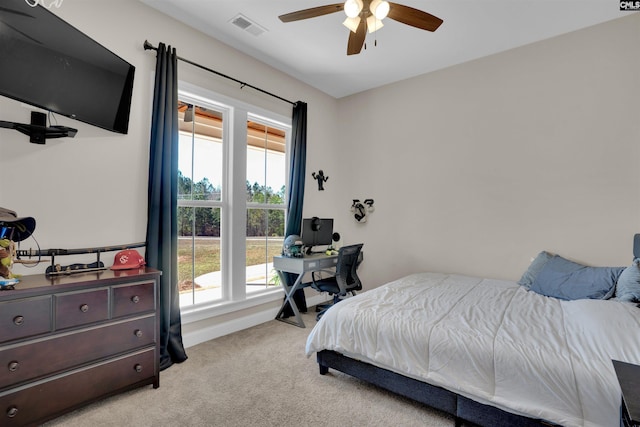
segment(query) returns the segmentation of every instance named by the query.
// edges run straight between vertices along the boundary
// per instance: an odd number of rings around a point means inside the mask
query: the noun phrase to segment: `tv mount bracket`
[[[14,129],[30,137],[30,142],[37,144],[45,144],[46,139],[69,137],[73,138],[77,134],[77,129],[64,126],[46,126],[46,114],[41,112],[31,111],[31,124],[26,124],[4,121],[0,121],[0,128]]]

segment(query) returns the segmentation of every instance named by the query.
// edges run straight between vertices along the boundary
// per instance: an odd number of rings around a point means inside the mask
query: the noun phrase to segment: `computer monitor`
[[[302,233],[301,237],[303,246],[307,248],[307,253],[311,253],[311,249],[315,246],[327,246],[332,245],[333,227],[333,219],[313,217],[314,218],[304,218],[302,224]]]

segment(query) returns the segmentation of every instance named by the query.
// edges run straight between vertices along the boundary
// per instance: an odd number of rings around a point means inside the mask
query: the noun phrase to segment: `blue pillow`
[[[545,251],[541,251],[537,256],[530,264],[528,268],[524,273],[518,283],[528,289],[530,288],[535,278],[539,273],[543,266],[551,259],[553,255]]]
[[[621,274],[616,285],[615,298],[623,301],[640,302],[640,258],[635,258],[631,266],[627,267]]]
[[[614,295],[618,279],[625,267],[589,267],[566,259],[555,254],[549,261],[545,263],[529,289],[540,294],[564,300],[589,299],[608,299]]]

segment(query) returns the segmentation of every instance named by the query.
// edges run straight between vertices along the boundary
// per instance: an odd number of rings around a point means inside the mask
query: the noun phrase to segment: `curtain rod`
[[[177,59],[192,65],[220,76],[233,81],[240,84],[242,89],[245,85],[246,86],[273,97],[288,103],[295,106],[297,102],[293,102],[274,94],[257,87],[224,74],[184,58],[178,56]],[[145,50],[156,50],[157,52],[157,47],[155,47],[145,40],[144,45],[143,44]]]

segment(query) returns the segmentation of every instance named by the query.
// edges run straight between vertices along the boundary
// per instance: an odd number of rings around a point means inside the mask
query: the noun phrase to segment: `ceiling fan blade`
[[[395,3],[389,2],[390,8],[387,16],[391,19],[417,28],[434,32],[443,22],[443,20],[430,14],[414,8]]]
[[[349,31],[349,36],[347,50],[347,55],[359,54],[364,44],[365,39],[366,35],[366,19],[361,19],[356,32]]]
[[[283,22],[289,22],[311,18],[312,18],[340,11],[344,9],[344,3],[337,3],[334,4],[316,7],[297,11],[282,15],[279,16],[279,19]]]

